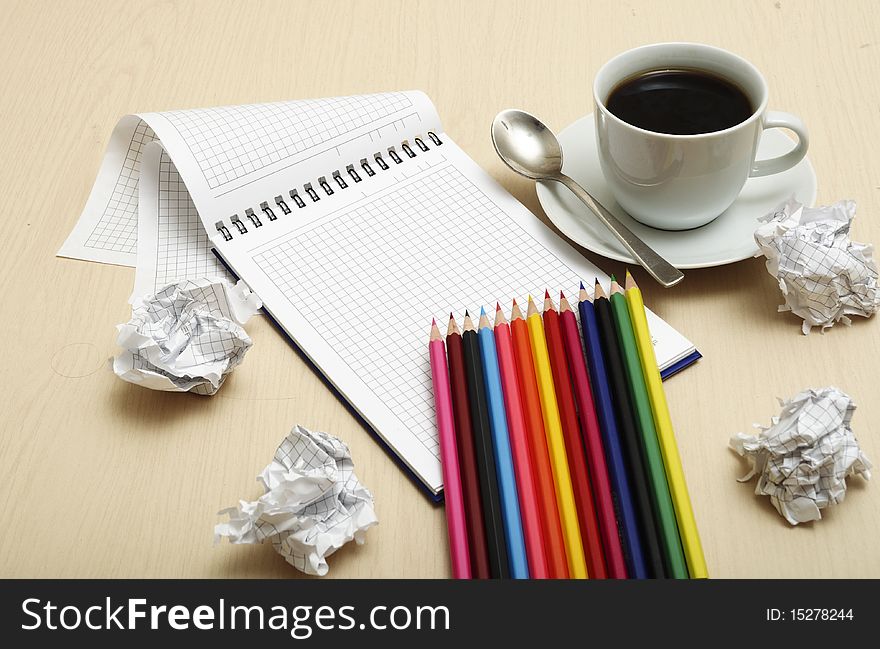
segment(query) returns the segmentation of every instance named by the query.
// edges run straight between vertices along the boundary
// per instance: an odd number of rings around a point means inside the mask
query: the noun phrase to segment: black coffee
[[[664,69],[644,72],[623,81],[612,90],[606,102],[608,110],[623,121],[649,131],[682,135],[715,132],[737,125],[751,116],[753,109],[748,98],[741,89],[726,79],[708,72],[688,69]]]

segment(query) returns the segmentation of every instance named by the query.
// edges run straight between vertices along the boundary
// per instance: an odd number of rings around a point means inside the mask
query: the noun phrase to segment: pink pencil
[[[445,507],[453,575],[457,579],[471,579],[470,559],[467,539],[464,504],[459,470],[448,369],[446,359],[445,346],[435,321],[432,320],[429,348],[431,371],[434,391],[438,432],[444,487]]]
[[[544,544],[537,490],[519,389],[510,327],[499,305],[496,304],[496,315],[494,331],[503,392],[507,408],[506,415],[518,489],[518,496],[529,568],[530,577],[536,579],[549,579],[550,577]]]

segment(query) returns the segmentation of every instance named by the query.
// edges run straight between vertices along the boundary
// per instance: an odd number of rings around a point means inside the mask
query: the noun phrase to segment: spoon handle
[[[684,278],[683,274],[657,253],[621,222],[579,184],[569,177],[563,174],[552,177],[564,185],[588,207],[615,236],[647,272],[666,288],[674,286]]]

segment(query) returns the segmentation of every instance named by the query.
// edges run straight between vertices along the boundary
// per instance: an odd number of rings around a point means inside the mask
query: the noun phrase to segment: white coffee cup
[[[597,73],[593,89],[599,158],[603,173],[617,202],[633,217],[646,225],[667,230],[683,230],[702,226],[716,218],[734,202],[748,178],[775,174],[794,166],[806,155],[809,133],[800,119],[788,113],[767,110],[768,90],[765,79],[751,63],[728,51],[708,45],[692,43],[660,43],[629,50],[608,61]],[[704,70],[731,81],[745,93],[755,110],[749,118],[734,126],[720,131],[690,135],[669,134],[649,131],[627,123],[610,112],[605,105],[609,95],[619,83],[642,72],[667,68]],[[797,135],[799,141],[789,153],[767,160],[754,160],[763,129],[777,127],[789,129]]]

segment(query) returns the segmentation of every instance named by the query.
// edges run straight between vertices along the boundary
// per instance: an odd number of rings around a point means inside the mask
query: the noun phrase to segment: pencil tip
[[[528,302],[530,303],[534,302],[533,301],[531,294],[529,294],[528,297]]]
[[[484,307],[481,306],[480,315],[482,316],[480,317],[485,316],[485,311]]]
[[[612,273],[610,277],[611,279],[611,281],[615,281],[616,283],[616,278],[614,274]]]
[[[560,291],[560,299],[565,299],[565,296],[563,291],[561,289]]]
[[[432,318],[432,327],[435,326],[436,326],[436,319],[434,318]]]
[[[517,303],[516,298],[513,298],[512,303],[512,304],[515,308],[517,305]]]
[[[500,303],[496,301],[496,312],[501,310],[500,305]]]
[[[550,297],[549,290],[545,288],[545,299],[549,299]]]
[[[454,319],[453,312],[450,312],[450,316],[449,319],[452,320]]]
[[[469,312],[466,308],[465,317],[469,317]]]
[[[580,281],[580,289],[585,289],[585,287],[583,281]]]

